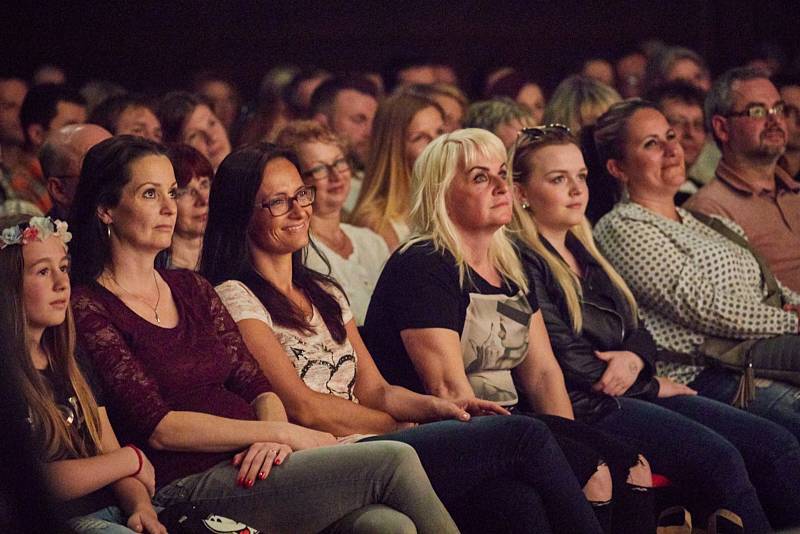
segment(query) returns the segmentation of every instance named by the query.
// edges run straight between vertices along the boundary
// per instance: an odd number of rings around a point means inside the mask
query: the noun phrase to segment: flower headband
[[[54,220],[49,217],[36,216],[31,218],[28,222],[5,228],[0,235],[0,250],[10,245],[25,245],[35,240],[42,241],[53,235],[59,238],[65,245],[71,240],[72,235],[68,230],[68,226],[66,222],[59,220]]]

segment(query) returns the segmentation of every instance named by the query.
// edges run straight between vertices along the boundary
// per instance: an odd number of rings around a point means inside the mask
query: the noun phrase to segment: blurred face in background
[[[439,110],[434,107],[427,107],[418,111],[412,119],[406,131],[405,140],[405,154],[407,163],[410,169],[413,167],[415,161],[429,143],[438,136],[444,133],[444,120]]]
[[[691,104],[675,99],[667,99],[662,102],[661,108],[665,116],[677,135],[684,152],[685,161],[687,168],[692,166],[700,155],[706,140],[706,134],[703,109],[698,105]]]

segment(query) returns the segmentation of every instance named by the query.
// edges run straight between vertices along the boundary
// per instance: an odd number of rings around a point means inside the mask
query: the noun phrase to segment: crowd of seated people
[[[435,58],[396,58],[383,71],[337,72],[310,66],[276,67],[264,76],[256,103],[248,104],[230,72],[202,71],[169,92],[140,94],[98,77],[76,91],[63,68],[45,64],[31,79],[0,76],[0,288],[7,299],[2,316],[5,345],[3,376],[13,383],[8,412],[23,430],[54,517],[76,533],[172,532],[186,517],[221,520],[265,532],[445,533],[450,532],[636,533],[761,532],[800,527],[800,184],[800,77],[768,48],[715,77],[702,56],[687,48],[652,42],[613,57],[590,56],[553,88],[521,69],[505,66],[486,70],[474,98],[452,67]],[[0,525],[9,525],[11,493],[0,498]]]

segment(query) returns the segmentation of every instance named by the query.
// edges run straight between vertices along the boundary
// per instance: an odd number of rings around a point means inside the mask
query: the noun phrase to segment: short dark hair
[[[329,76],[329,72],[319,68],[308,68],[302,70],[292,77],[291,81],[282,89],[282,97],[290,113],[296,118],[307,118],[311,112],[310,109],[306,109],[300,99],[299,92],[299,88],[302,83],[315,78]]]
[[[345,90],[352,90],[372,97],[377,101],[379,97],[378,89],[373,82],[362,76],[350,76],[348,77],[334,77],[327,80],[318,86],[312,95],[310,106],[310,113],[312,117],[319,113],[326,115],[330,115],[332,107],[338,94]]]
[[[211,108],[210,104],[202,97],[185,91],[173,91],[163,96],[158,104],[156,108],[156,114],[161,124],[162,132],[162,139],[164,143],[178,143],[182,141],[182,131],[187,120],[196,107],[203,105],[207,106]]]
[[[146,108],[155,113],[154,108],[148,100],[141,96],[124,94],[111,97],[105,100],[93,110],[87,122],[101,126],[113,134],[117,133],[119,119],[123,112],[130,108]]]
[[[687,105],[698,106],[703,109],[705,98],[705,93],[692,84],[684,80],[676,80],[674,81],[661,84],[647,91],[645,99],[655,103],[661,108],[665,100],[676,100]]]
[[[127,135],[120,135],[100,142],[89,150],[84,160],[79,181],[69,216],[69,222],[73,237],[70,243],[70,250],[72,258],[71,269],[71,277],[76,284],[87,284],[99,276],[110,257],[110,246],[106,228],[97,215],[97,209],[102,206],[113,207],[118,205],[123,187],[130,181],[130,170],[133,162],[150,155],[166,155],[165,149],[162,145],[137,136]]]
[[[207,177],[213,180],[214,175],[213,166],[203,154],[193,147],[182,143],[174,144],[168,146],[168,154],[173,166],[177,183],[180,188],[186,187],[191,180],[196,177]]]
[[[704,104],[704,109],[706,125],[707,130],[711,132],[715,141],[719,146],[720,142],[717,138],[711,123],[712,119],[715,115],[725,115],[733,111],[733,94],[732,87],[735,82],[747,81],[755,79],[765,79],[769,80],[769,73],[762,69],[751,67],[736,67],[725,72],[716,79],[706,97]]]
[[[30,88],[24,100],[20,110],[20,121],[27,139],[27,127],[33,124],[38,124],[47,127],[52,120],[57,114],[57,106],[59,102],[67,102],[86,107],[86,100],[75,90],[62,85],[52,84],[42,84]]]
[[[219,168],[211,189],[208,222],[203,241],[200,265],[200,272],[214,285],[227,280],[237,280],[245,284],[259,299],[268,310],[275,324],[306,333],[311,333],[311,326],[301,310],[256,271],[252,264],[246,230],[250,225],[255,209],[254,200],[263,180],[264,170],[270,161],[284,157],[299,169],[297,157],[292,152],[270,143],[260,143],[238,149],[225,158]],[[325,289],[326,284],[341,288],[332,278],[305,267],[303,259],[306,250],[301,249],[292,254],[292,282],[308,296],[312,304],[320,313],[334,340],[341,342],[347,337],[339,302]]]

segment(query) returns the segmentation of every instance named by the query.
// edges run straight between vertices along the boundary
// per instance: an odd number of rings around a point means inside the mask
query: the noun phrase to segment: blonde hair
[[[408,127],[417,113],[425,108],[434,107],[444,118],[444,114],[438,103],[427,97],[402,92],[385,99],[379,106],[373,123],[372,140],[364,180],[356,205],[350,218],[351,223],[362,226],[375,225],[374,229],[381,232],[388,228],[394,219],[407,219],[410,209],[411,183],[412,170],[405,157],[405,139]]]
[[[492,133],[482,129],[473,128],[459,130],[439,137],[427,146],[416,161],[413,172],[413,204],[410,215],[414,236],[403,246],[403,251],[416,242],[430,240],[437,251],[448,251],[453,255],[459,270],[459,281],[462,287],[469,276],[469,271],[461,238],[447,210],[446,201],[447,193],[459,169],[469,168],[480,157],[497,157],[503,161],[507,160],[505,149],[499,138]],[[517,252],[504,227],[493,234],[489,250],[490,263],[508,280],[512,282],[524,292],[528,292],[528,283]],[[509,174],[508,187],[513,187]]]
[[[34,366],[28,349],[27,318],[25,311],[23,283],[24,263],[22,245],[12,245],[0,250],[0,286],[6,298],[6,305],[14,317],[14,335],[24,339],[25,350],[11,355],[9,362],[29,411],[35,443],[39,444],[39,451],[44,462],[49,462],[66,458],[89,457],[102,452],[98,406],[91,391],[80,371],[75,359],[75,332],[73,316],[68,305],[65,320],[62,324],[46,328],[42,337],[42,346],[48,356],[51,372],[69,384],[74,391],[88,431],[90,442],[76,441],[70,433],[54,397],[54,393],[48,383]],[[0,227],[4,228],[29,221],[30,216],[0,219]]]
[[[532,213],[515,200],[511,228],[522,242],[543,258],[565,296],[565,300],[572,328],[575,333],[580,333],[582,329],[581,284],[579,278],[562,258],[544,245]],[[510,164],[509,173],[518,184],[525,185],[533,173],[533,156],[536,151],[547,146],[572,144],[578,146],[573,136],[565,131],[547,131],[543,136],[533,141],[524,134],[519,135],[510,152],[509,158]],[[581,222],[569,229],[569,233],[577,239],[601,267],[616,289],[621,292],[628,304],[634,320],[638,317],[638,307],[631,291],[623,279],[599,251],[592,236],[592,228],[587,218],[583,217]]]
[[[307,143],[321,143],[335,145],[346,153],[346,143],[326,126],[320,124],[319,122],[311,120],[296,120],[288,123],[279,133],[276,140],[276,144],[297,154],[299,150],[300,145]]]
[[[563,124],[570,128],[576,137],[580,136],[580,132],[584,127],[594,124],[601,115],[613,104],[622,100],[618,92],[613,88],[593,79],[578,75],[573,75],[562,81],[557,87],[546,107],[543,118],[543,122],[548,124],[553,123]]]

